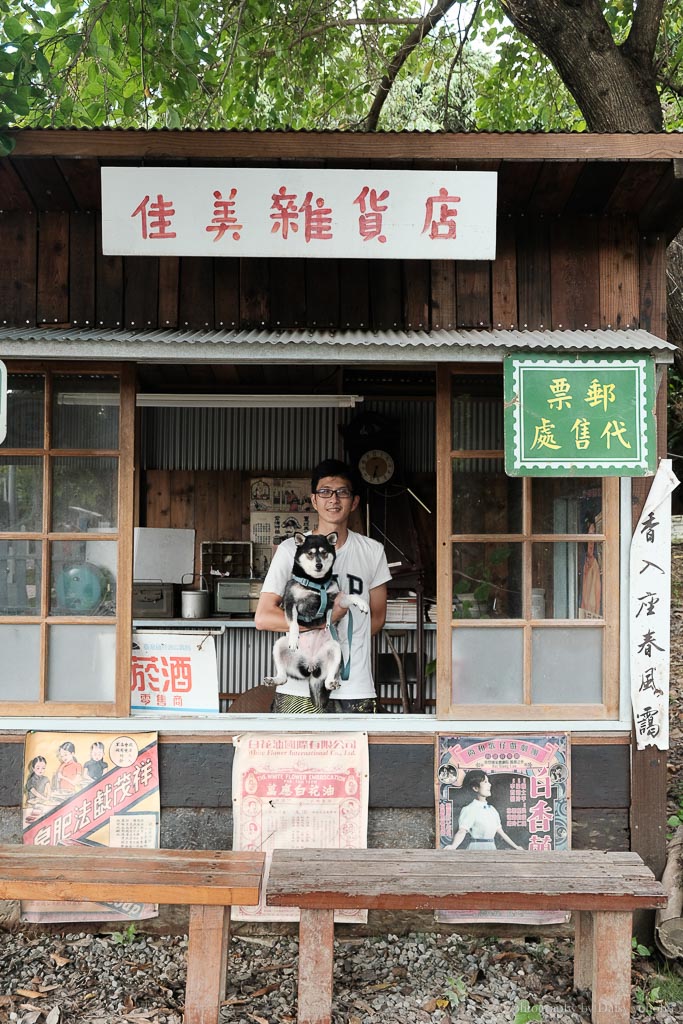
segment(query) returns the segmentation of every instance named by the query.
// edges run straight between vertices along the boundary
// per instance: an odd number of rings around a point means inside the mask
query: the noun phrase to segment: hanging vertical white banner
[[[647,498],[632,540],[630,554],[630,649],[631,695],[638,750],[653,745],[663,751],[669,748],[670,598],[671,588],[671,495],[679,482],[673,473],[671,460],[662,460]]]

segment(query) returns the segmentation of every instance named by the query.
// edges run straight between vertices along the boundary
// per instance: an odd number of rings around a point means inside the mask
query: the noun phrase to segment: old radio
[[[219,580],[215,586],[215,614],[248,614],[250,610],[250,589],[251,581],[247,579],[233,579],[229,580]]]

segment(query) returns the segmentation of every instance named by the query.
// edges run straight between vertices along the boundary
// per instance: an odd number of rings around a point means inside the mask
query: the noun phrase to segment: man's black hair
[[[338,477],[347,480],[354,494],[358,494],[358,481],[355,472],[344,462],[340,460],[331,458],[324,460],[318,464],[312,472],[311,485],[311,492],[314,493],[318,488],[319,482],[322,478],[329,477]]]

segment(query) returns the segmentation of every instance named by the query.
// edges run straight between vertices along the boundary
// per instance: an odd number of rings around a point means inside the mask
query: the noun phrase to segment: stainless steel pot
[[[207,587],[205,589],[205,581],[203,575],[199,574],[200,584],[200,589],[182,590],[181,595],[181,615],[183,619],[203,619],[210,617],[210,594]],[[188,574],[183,575],[181,582],[182,586],[186,577],[196,578],[196,574]]]

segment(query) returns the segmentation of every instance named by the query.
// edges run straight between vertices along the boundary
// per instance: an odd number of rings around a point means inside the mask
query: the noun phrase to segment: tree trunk
[[[586,120],[589,130],[600,132],[642,132],[661,131],[663,123],[661,105],[656,87],[653,60],[657,32],[661,18],[662,0],[640,0],[640,22],[634,21],[631,32],[625,43],[617,47],[598,0],[501,0],[501,5],[511,22],[547,56],[574,97]]]

